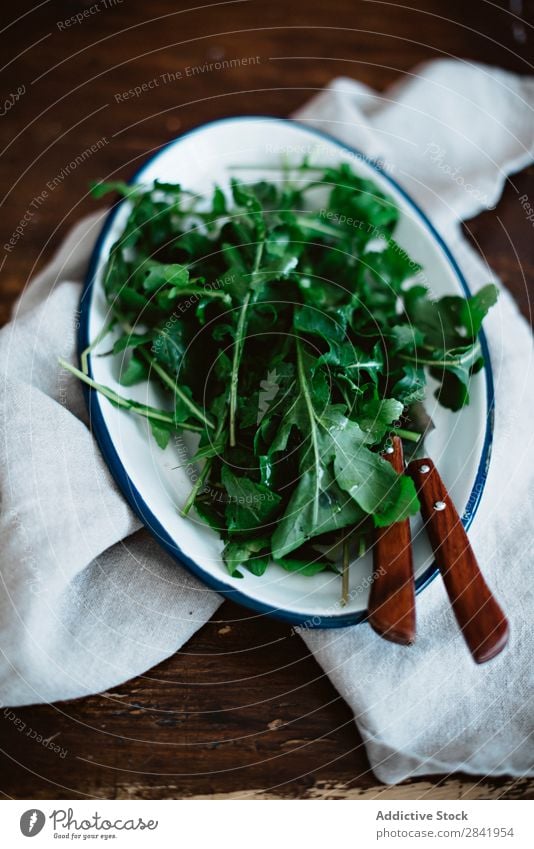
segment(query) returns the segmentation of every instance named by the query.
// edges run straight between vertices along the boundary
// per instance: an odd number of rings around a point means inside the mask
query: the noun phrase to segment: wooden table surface
[[[380,90],[425,59],[453,56],[482,61],[523,73],[532,73],[534,4],[456,0],[402,3],[349,0],[292,2],[249,0],[208,5],[139,0],[2,4],[2,95],[1,142],[0,174],[4,200],[0,226],[3,246],[22,221],[22,234],[11,252],[1,251],[0,318],[6,322],[13,299],[51,254],[71,225],[94,205],[87,195],[88,181],[96,177],[129,177],[151,151],[181,132],[214,117],[248,113],[287,115],[336,75],[352,76]],[[5,797],[62,798],[302,797],[307,798],[533,798],[533,781],[452,775],[409,782],[395,788],[382,787],[371,772],[351,714],[298,637],[278,621],[250,619],[243,609],[226,602],[215,619],[201,629],[182,651],[140,677],[100,695],[59,704],[15,709],[16,717],[45,738],[52,736],[67,754],[62,757],[17,731],[13,719],[0,713],[1,791]],[[534,274],[534,231],[518,198],[526,193],[534,199],[534,168],[510,178],[498,208],[468,223],[465,230],[529,314],[528,281]],[[167,72],[170,81],[124,99],[115,97]],[[203,67],[220,60],[256,57],[252,63],[219,71]],[[85,8],[82,22],[64,23]],[[68,166],[79,155],[84,161],[73,169]],[[509,10],[521,7],[522,21]]]

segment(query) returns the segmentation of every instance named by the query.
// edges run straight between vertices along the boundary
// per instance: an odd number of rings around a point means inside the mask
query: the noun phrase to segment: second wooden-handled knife
[[[416,633],[415,594],[413,571],[410,523],[408,519],[376,530],[373,551],[373,578],[368,606],[368,620],[375,631],[387,640],[409,646],[414,640]],[[391,450],[384,455],[398,473],[404,472],[404,464],[402,443],[399,437],[395,436],[392,441]]]
[[[411,461],[406,470],[413,479],[417,489],[426,530],[455,615],[474,660],[478,663],[486,662],[500,653],[507,643],[509,632],[508,621],[485,581],[479,567],[465,529],[443,482],[432,460],[428,458]]]
[[[416,485],[426,530],[456,618],[474,660],[478,663],[486,662],[500,653],[507,643],[509,632],[508,622],[482,575],[464,527],[437,469],[431,459],[424,458],[411,461],[406,470]],[[374,569],[370,595],[368,620],[373,629],[386,639],[408,646],[415,640],[415,601],[410,524],[407,520],[377,530],[373,551]],[[399,473],[404,471],[402,444],[398,437],[394,437],[390,451],[385,456]]]

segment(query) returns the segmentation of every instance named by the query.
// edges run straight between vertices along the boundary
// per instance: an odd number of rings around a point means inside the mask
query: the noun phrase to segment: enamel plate
[[[222,544],[217,534],[197,519],[193,511],[186,520],[178,514],[191,488],[191,468],[186,474],[188,442],[178,435],[163,452],[157,446],[144,419],[117,408],[96,392],[89,389],[87,394],[93,431],[106,461],[127,501],[166,551],[209,586],[259,613],[272,615],[306,627],[342,627],[365,621],[373,558],[369,553],[351,565],[349,605],[340,607],[341,579],[331,572],[307,578],[272,564],[260,579],[243,569],[243,579],[230,578],[221,559]],[[209,192],[215,182],[224,188],[228,185],[231,166],[240,165],[239,176],[246,180],[275,179],[282,158],[298,164],[306,154],[312,163],[332,165],[347,161],[358,175],[371,179],[394,200],[402,213],[395,237],[409,255],[423,266],[427,284],[436,298],[446,294],[470,294],[468,286],[446,246],[421,211],[387,174],[354,150],[328,136],[290,120],[259,117],[247,117],[218,120],[190,132],[170,143],[147,162],[134,178],[133,183],[149,183],[155,179],[181,183],[183,187],[203,194]],[[485,338],[481,340],[487,368],[471,379],[471,405],[454,414],[437,405],[430,382],[426,406],[436,426],[427,440],[427,452],[434,459],[467,528],[472,521],[484,489],[490,452],[493,399],[491,370]],[[82,298],[79,347],[82,352],[110,319],[102,285],[103,271],[111,247],[123,230],[129,212],[128,201],[121,201],[109,214],[94,250]],[[422,590],[438,572],[419,516],[412,523],[417,591]],[[117,379],[117,358],[97,356],[111,348],[109,335],[89,355],[89,372],[95,380],[125,394]],[[156,405],[165,403],[155,388],[141,384],[127,389],[127,396]]]

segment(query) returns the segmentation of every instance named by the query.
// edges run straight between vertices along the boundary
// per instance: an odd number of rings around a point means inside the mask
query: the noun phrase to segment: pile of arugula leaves
[[[232,575],[241,577],[241,566],[260,576],[271,561],[306,575],[337,568],[330,552],[341,539],[364,547],[374,527],[385,526],[415,514],[420,507],[411,478],[397,474],[381,455],[395,432],[413,449],[419,447],[430,421],[422,408],[428,373],[437,379],[439,402],[454,411],[469,403],[469,377],[484,366],[478,336],[483,318],[498,296],[491,284],[470,298],[448,297],[433,301],[421,280],[421,269],[392,238],[400,216],[395,204],[372,182],[356,175],[348,165],[320,168],[305,162],[281,179],[248,184],[234,178],[227,193],[216,187],[211,199],[197,197],[177,185],[158,182],[148,187],[118,183],[96,184],[94,196],[117,190],[132,206],[125,228],[110,254],[103,281],[114,323],[122,331],[112,350],[123,358],[120,382],[126,386],[151,379],[168,392],[168,406],[161,410],[129,400],[71,368],[115,404],[147,417],[158,445],[165,449],[173,432],[196,431],[199,447],[190,462],[200,469],[182,511],[185,516],[192,508],[224,538],[224,561]]]

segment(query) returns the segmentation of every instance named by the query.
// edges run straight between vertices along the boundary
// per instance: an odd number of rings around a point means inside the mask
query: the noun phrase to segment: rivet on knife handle
[[[415,599],[410,526],[409,520],[405,520],[376,530],[373,551],[374,568],[368,608],[368,620],[375,631],[388,640],[405,645],[413,643],[416,632]],[[385,455],[397,472],[402,473],[404,469],[402,443],[398,437],[393,437],[392,452]]]
[[[474,660],[478,663],[488,661],[499,653],[507,643],[509,630],[507,620],[485,581],[480,570],[463,525],[438,471],[430,459],[411,461],[406,471],[413,479],[417,488],[426,529],[455,615]]]

